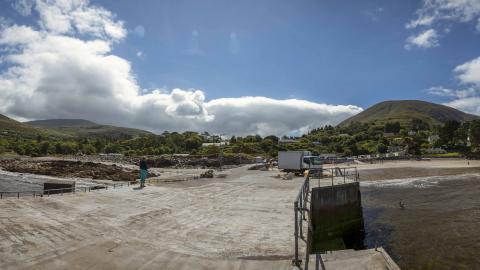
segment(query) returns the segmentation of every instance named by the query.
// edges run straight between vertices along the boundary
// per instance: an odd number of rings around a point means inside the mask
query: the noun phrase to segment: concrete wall
[[[363,216],[361,206],[361,196],[358,182],[352,183],[325,187],[313,188],[311,195],[311,215],[313,228],[314,230],[313,235],[312,252],[320,252],[329,250],[352,249],[358,249],[363,248],[364,231],[363,222]]]
[[[67,193],[72,192],[72,190],[67,190],[75,187],[75,182],[61,182],[63,183],[55,182],[45,182],[43,187],[44,191],[44,194],[48,194]],[[67,189],[65,190],[57,190],[59,189]]]

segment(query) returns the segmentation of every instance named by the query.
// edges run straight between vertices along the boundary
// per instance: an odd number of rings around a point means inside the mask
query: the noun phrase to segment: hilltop
[[[33,126],[45,128],[52,128],[71,127],[85,127],[98,125],[98,124],[91,121],[86,120],[82,119],[48,119],[46,120],[39,120],[24,122],[24,124],[27,124]]]
[[[28,139],[35,138],[40,135],[40,136],[51,137],[62,137],[63,134],[56,131],[47,129],[39,128],[17,121],[8,117],[4,115],[0,114],[0,128],[1,132],[0,137],[13,138],[21,138]]]
[[[80,119],[48,119],[46,120],[40,120],[25,122],[24,124],[40,128],[48,128],[62,133],[68,136],[83,137],[109,137],[113,138],[130,137],[134,137],[146,135],[151,135],[152,133],[148,131],[138,129],[99,124],[88,120]]]
[[[345,126],[353,122],[368,123],[372,123],[375,125],[383,125],[388,122],[399,122],[403,125],[409,125],[412,120],[420,120],[427,123],[431,126],[444,124],[446,121],[453,120],[460,122],[465,122],[480,118],[477,116],[465,113],[459,110],[443,105],[417,100],[394,100],[392,101],[386,101],[378,103],[362,112],[347,119],[340,123],[339,126]]]

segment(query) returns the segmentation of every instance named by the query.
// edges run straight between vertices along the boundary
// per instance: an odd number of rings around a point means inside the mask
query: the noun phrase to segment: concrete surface
[[[292,269],[291,262],[293,255],[293,202],[303,181],[302,177],[286,180],[278,178],[279,171],[248,171],[246,166],[225,171],[226,178],[216,179],[201,179],[160,184],[140,190],[129,187],[40,198],[5,199],[0,201],[0,270],[18,269],[177,269]]]
[[[231,169],[226,179],[194,180],[162,186],[150,186],[142,190],[129,188],[54,196],[49,198],[0,200],[0,269],[22,269],[30,267],[34,269],[237,269],[289,269],[293,251],[293,216],[292,203],[304,178],[287,181],[276,178],[277,172],[248,171],[244,168]]]
[[[325,270],[339,269],[346,270],[401,270],[395,262],[394,262],[383,248],[377,248],[379,249],[358,250],[360,251],[348,250],[336,251],[321,255],[325,268]],[[309,269],[322,269],[320,263],[316,263],[316,256],[311,254],[310,258]]]

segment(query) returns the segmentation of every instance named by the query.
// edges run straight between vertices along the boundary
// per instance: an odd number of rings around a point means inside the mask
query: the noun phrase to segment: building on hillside
[[[405,151],[404,147],[400,146],[395,146],[395,145],[393,146],[388,146],[387,151],[389,153],[400,152],[404,151],[403,152]]]
[[[433,134],[429,136],[428,139],[427,139],[430,144],[434,144],[435,143],[440,139],[439,135],[435,134]]]
[[[427,149],[425,151],[426,154],[443,154],[447,153],[447,151],[441,148],[432,148],[434,147]]]
[[[228,146],[230,143],[229,141],[224,141],[220,142],[206,143],[202,143],[202,147],[215,146],[220,147],[224,146]]]
[[[409,132],[408,130],[408,135],[411,136],[413,136],[417,134],[417,132],[412,130],[410,130]]]
[[[283,138],[278,141],[281,144],[286,144],[295,143],[299,142],[299,140],[291,139],[285,139]]]

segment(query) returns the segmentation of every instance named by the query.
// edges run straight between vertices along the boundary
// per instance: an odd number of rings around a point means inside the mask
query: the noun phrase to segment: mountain
[[[46,137],[63,137],[62,133],[57,131],[40,128],[34,127],[24,123],[19,122],[8,117],[0,114],[0,138],[16,138],[33,139],[37,137],[38,135]]]
[[[89,120],[79,119],[48,119],[46,120],[40,120],[25,122],[24,124],[40,128],[46,128],[60,132],[68,136],[81,137],[110,137],[114,138],[127,137],[132,137],[153,134],[150,132],[138,129],[98,124]]]
[[[26,122],[24,123],[33,126],[45,128],[52,128],[71,127],[82,127],[95,126],[99,124],[87,120],[81,119],[48,119],[46,120],[38,120]]]
[[[339,126],[344,126],[353,122],[368,123],[372,123],[375,125],[383,125],[387,122],[399,122],[403,125],[409,125],[413,119],[421,120],[431,125],[439,125],[451,120],[462,122],[469,121],[480,118],[479,116],[471,115],[450,107],[443,105],[417,100],[394,100],[381,102],[365,110],[360,113],[349,118],[340,123]]]

